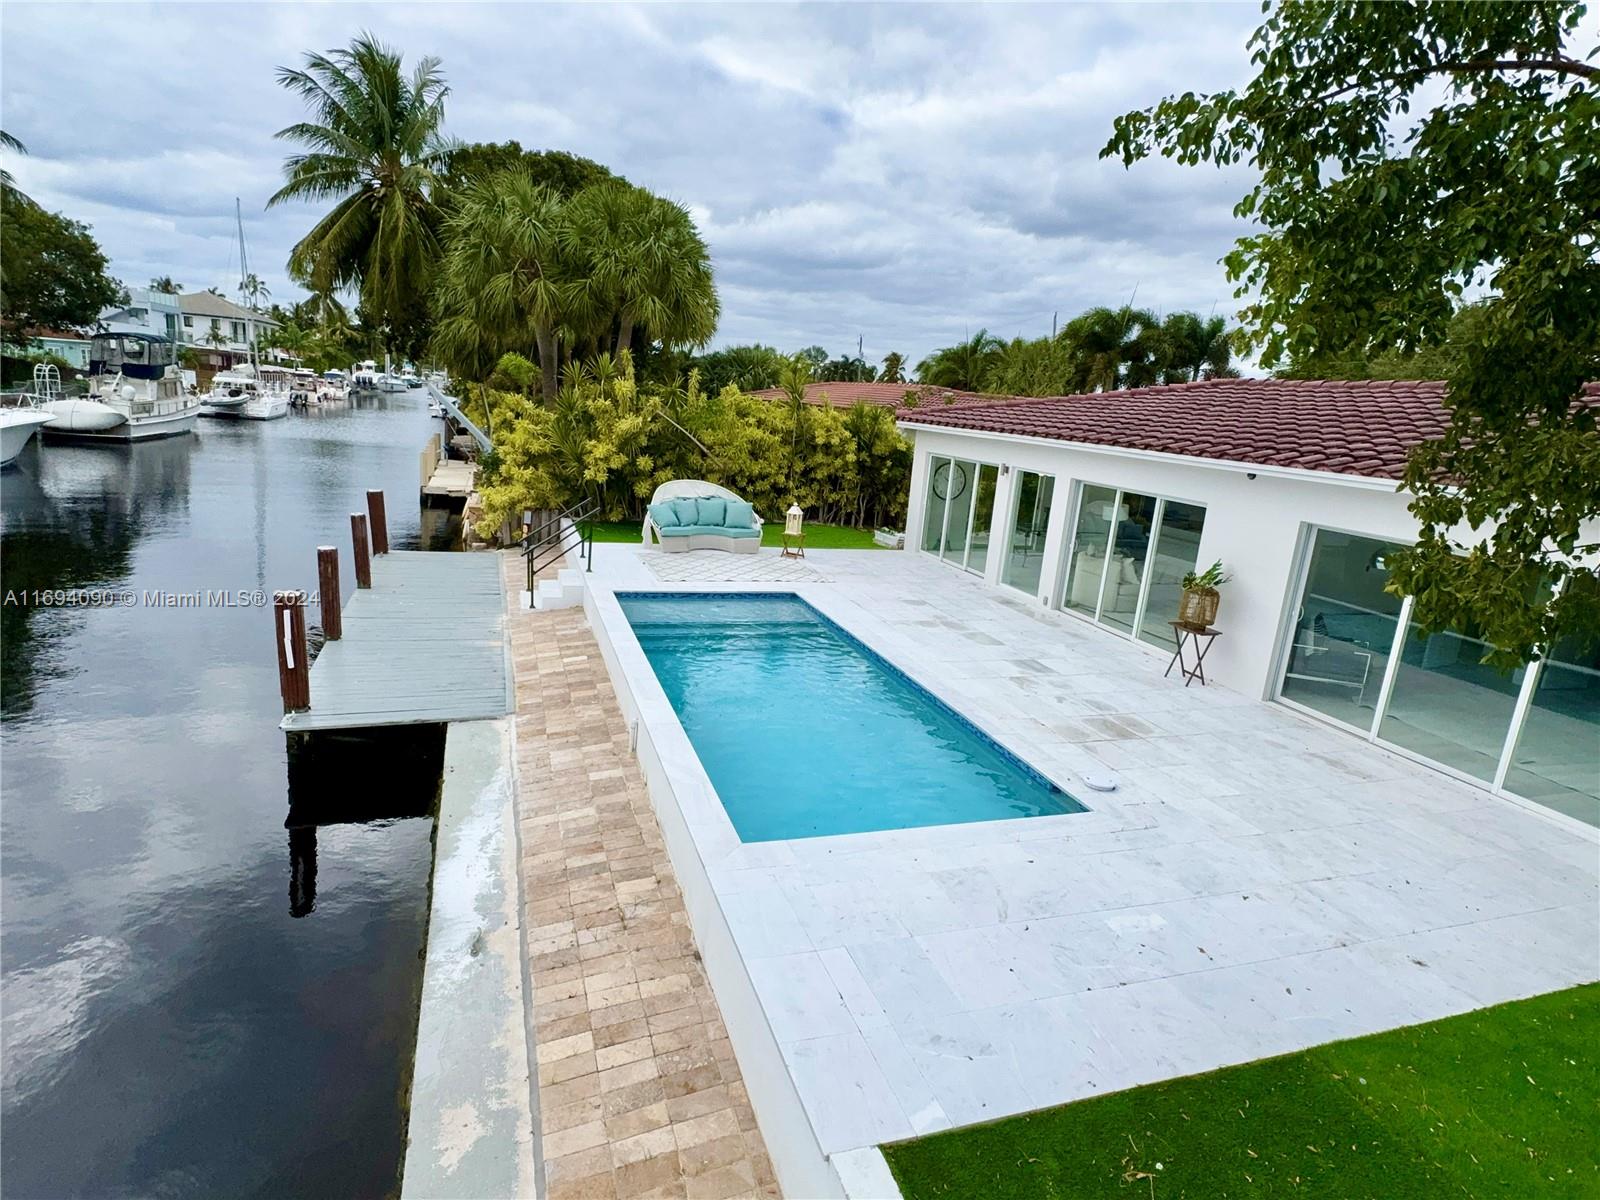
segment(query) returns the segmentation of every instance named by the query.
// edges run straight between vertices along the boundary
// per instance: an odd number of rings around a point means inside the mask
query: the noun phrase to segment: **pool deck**
[[[630,545],[598,546],[585,605],[629,729],[779,1180],[789,1194],[825,1194],[813,1157],[840,1167],[848,1151],[1451,1014],[1600,979],[1600,837],[1492,796],[1272,703],[1162,678],[1167,656],[993,589],[912,551],[815,551],[803,565],[709,551],[671,557]],[[614,598],[615,591],[794,591],[1090,807],[1089,813],[741,845]],[[1112,771],[1121,785],[1112,795],[1087,790],[1080,771]],[[803,770],[809,746],[773,770]]]
[[[532,994],[532,1037],[536,1046],[539,1195],[543,1200],[628,1200],[633,1197],[776,1197],[777,1187],[715,995],[711,991],[615,696],[582,610],[520,611],[521,558],[503,555],[516,695],[515,754],[524,959]]]

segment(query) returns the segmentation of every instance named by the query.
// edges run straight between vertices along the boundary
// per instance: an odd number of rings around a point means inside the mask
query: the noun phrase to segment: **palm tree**
[[[176,295],[181,293],[182,287],[174,281],[169,274],[151,279],[149,286],[152,291],[167,294]]]
[[[878,377],[881,382],[902,383],[906,381],[904,372],[905,362],[904,356],[897,352],[891,352],[882,359],[883,365]]]
[[[579,295],[581,280],[566,227],[567,215],[558,193],[535,182],[526,167],[517,166],[469,181],[445,220],[435,310],[441,315],[434,336],[438,350],[456,363],[488,366],[507,350],[533,348],[540,366],[543,398],[549,404],[557,397],[560,341],[563,331],[569,338],[585,316]]]
[[[347,286],[358,287],[365,309],[392,327],[406,312],[414,313],[439,249],[431,194],[452,148],[441,132],[446,87],[437,58],[423,57],[408,78],[403,72],[401,55],[363,33],[346,49],[307,54],[303,69],[279,68],[278,82],[307,102],[311,118],[281,130],[276,136],[306,148],[284,160],[286,183],[268,202],[268,207],[290,200],[337,200],[335,205],[292,250],[289,262],[291,276],[308,281],[314,291]]]
[[[251,308],[260,311],[262,301],[270,299],[271,293],[267,286],[255,273],[248,273],[241,282],[241,292]]]
[[[0,147],[24,155],[28,154],[26,146],[17,138],[0,128]],[[28,198],[15,189],[13,178],[8,170],[0,169],[0,185],[15,192],[17,196],[25,200]]]
[[[1240,372],[1231,365],[1234,337],[1224,317],[1214,316],[1202,319],[1195,312],[1170,313],[1160,326],[1162,382],[1186,382],[1215,378],[1237,378]]]
[[[1067,323],[1058,335],[1068,347],[1073,365],[1074,387],[1096,391],[1153,384],[1159,380],[1158,342],[1159,320],[1151,311],[1125,306],[1114,310],[1103,306],[1090,309]]]
[[[651,341],[661,341],[668,349],[702,345],[714,334],[720,312],[707,248],[686,209],[636,186],[610,181],[586,188],[570,201],[564,235],[570,252],[587,260],[579,292],[593,322],[604,325],[606,334],[615,323],[615,355],[630,349],[636,326]]]
[[[999,359],[1003,346],[1000,339],[989,334],[986,329],[981,329],[967,341],[936,351],[917,366],[920,382],[953,389],[977,391],[982,390],[989,372]]]

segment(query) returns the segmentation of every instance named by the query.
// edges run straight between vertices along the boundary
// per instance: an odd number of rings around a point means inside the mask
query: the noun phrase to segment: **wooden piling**
[[[297,591],[275,593],[274,617],[280,679],[280,691],[285,714],[310,708],[309,687],[309,661],[304,613],[305,593]]]
[[[331,546],[319,546],[317,552],[321,623],[325,640],[332,641],[340,639],[342,635],[342,605],[340,591],[339,562],[336,548]]]
[[[360,513],[351,513],[351,522],[357,588],[371,588],[370,552],[368,537],[367,515]]]
[[[370,532],[373,555],[386,555],[389,549],[388,542],[384,494],[381,489],[369,489],[366,494],[370,523]]]

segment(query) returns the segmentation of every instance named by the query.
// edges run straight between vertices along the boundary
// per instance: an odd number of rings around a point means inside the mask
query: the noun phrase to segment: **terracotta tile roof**
[[[1353,381],[1226,379],[1014,402],[1003,405],[963,403],[941,408],[902,408],[897,415],[902,422],[1083,443],[1209,459],[1391,479],[1401,478],[1410,448],[1441,433],[1447,424],[1443,382],[1434,381]],[[1600,383],[1585,385],[1584,397],[1600,404]]]
[[[807,403],[819,405],[829,401],[836,407],[848,408],[861,401],[877,406],[897,408],[905,407],[908,395],[916,395],[918,407],[973,402],[996,404],[1017,402],[1020,398],[961,391],[917,383],[853,382],[832,381],[807,384],[805,399]],[[750,394],[765,399],[783,399],[785,394],[781,388],[768,388]]]

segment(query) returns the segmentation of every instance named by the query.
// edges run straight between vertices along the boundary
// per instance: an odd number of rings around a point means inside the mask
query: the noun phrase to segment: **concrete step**
[[[581,582],[575,587],[568,585],[562,578],[538,580],[533,599],[533,608],[543,611],[573,607],[582,603],[583,591]]]

